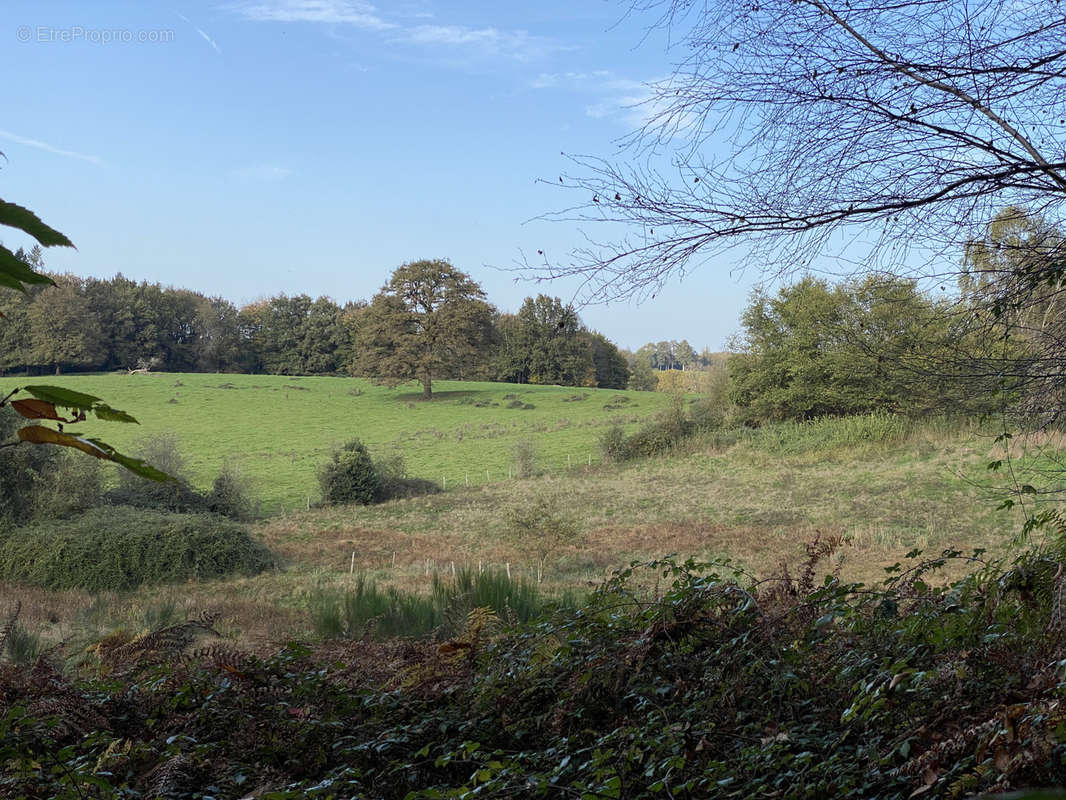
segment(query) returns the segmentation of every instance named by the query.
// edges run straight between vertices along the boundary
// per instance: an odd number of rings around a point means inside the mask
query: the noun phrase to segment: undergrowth
[[[37,797],[256,797],[270,799],[373,797],[415,800],[480,797],[667,798],[956,798],[1066,782],[1066,611],[1066,546],[1059,539],[1003,562],[953,550],[889,567],[880,586],[844,583],[832,566],[838,538],[810,542],[801,574],[758,579],[725,560],[703,563],[668,558],[620,570],[577,609],[560,609],[515,628],[501,627],[498,614],[476,606],[447,641],[362,639],[289,646],[265,659],[193,635],[214,635],[213,616],[171,625],[146,636],[115,635],[95,648],[96,666],[76,677],[62,673],[46,655],[31,666],[0,664],[0,793]],[[939,588],[933,579],[949,561],[971,567],[966,578]]]
[[[356,576],[354,587],[347,589],[318,589],[310,595],[309,604],[315,632],[324,637],[373,637],[378,638],[435,636],[450,636],[461,630],[467,615],[477,608],[487,608],[504,621],[525,622],[537,616],[549,603],[535,584],[524,579],[513,579],[502,571],[460,568],[451,580],[434,573],[431,593],[427,595],[411,594],[390,586],[383,588],[365,575]],[[553,602],[571,606],[576,605],[575,598],[569,595]]]
[[[85,589],[91,591],[126,591],[144,585],[206,579],[237,574],[247,575],[259,573],[274,564],[270,553],[241,524],[210,514],[177,514],[125,507],[101,507],[64,521],[43,520],[18,528],[0,529],[0,578],[55,589]]]

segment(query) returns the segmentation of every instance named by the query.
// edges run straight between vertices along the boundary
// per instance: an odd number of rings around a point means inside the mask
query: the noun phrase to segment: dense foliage
[[[319,468],[318,478],[323,502],[328,505],[360,504],[367,505],[393,499],[407,498],[439,492],[442,488],[434,482],[426,479],[408,476],[403,458],[397,455],[375,459],[360,439],[352,439],[333,451],[330,460]]]
[[[799,419],[880,411],[909,414],[982,412],[996,409],[1003,385],[996,374],[986,376],[968,369],[974,358],[992,344],[966,326],[970,316],[953,313],[949,304],[935,302],[919,291],[912,280],[870,277],[854,282],[833,285],[809,276],[771,296],[757,291],[742,316],[743,334],[738,352],[729,358],[730,397],[744,421]]]
[[[497,376],[499,380],[516,383],[551,384],[621,389],[626,387],[629,377],[629,369],[626,359],[617,348],[602,335],[583,328],[574,306],[564,305],[560,299],[540,294],[536,298],[528,297],[516,315],[501,315],[497,323],[499,334]]]
[[[382,500],[382,481],[380,473],[365,445],[359,439],[352,439],[334,451],[329,462],[322,466],[319,472],[319,480],[323,501],[328,504],[355,504],[368,505]]]
[[[304,797],[455,798],[463,797],[700,798],[953,798],[1066,781],[1066,712],[1063,708],[1063,547],[1058,543],[1001,564],[954,552],[889,568],[884,587],[850,585],[814,575],[840,542],[815,541],[801,576],[758,581],[725,563],[659,562],[624,570],[598,588],[588,605],[501,632],[498,617],[484,609],[472,610],[460,632],[445,643],[361,640],[314,649],[294,644],[264,659],[221,645],[187,651],[193,633],[213,633],[211,615],[147,635],[115,634],[93,647],[97,669],[74,681],[43,660],[32,667],[0,666],[0,757],[4,792],[66,798],[131,796],[300,798]],[[949,559],[971,562],[974,573],[949,587],[935,588],[928,578]]]
[[[299,375],[394,372],[396,363],[374,344],[390,327],[380,328],[382,306],[371,308],[362,300],[340,304],[327,297],[279,295],[238,307],[223,298],[206,296],[198,292],[131,280],[120,274],[108,279],[51,273],[48,283],[28,285],[24,293],[0,293],[0,373],[152,369],[174,372],[230,372]],[[520,347],[513,334],[516,315],[497,315],[486,305],[476,307],[482,315],[472,329],[452,329],[435,357],[437,377],[625,388],[629,370],[617,347],[600,334],[585,329],[572,308],[573,325],[540,329],[537,334],[545,342],[538,352],[535,376],[511,363],[515,353],[524,354],[530,330],[524,329]],[[14,253],[12,257],[38,271],[45,267],[40,248]],[[526,319],[528,306],[546,301],[562,309],[559,299],[527,298],[518,316]],[[357,346],[358,331],[363,330],[363,345]]]
[[[61,521],[43,520],[0,533],[0,577],[53,589],[85,589],[96,592],[129,590],[144,584],[167,583],[259,573],[274,563],[269,553],[242,525],[214,515],[189,515],[120,507],[92,509],[80,515]]]

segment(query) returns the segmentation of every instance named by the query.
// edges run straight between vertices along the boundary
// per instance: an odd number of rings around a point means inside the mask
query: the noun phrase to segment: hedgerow
[[[42,661],[34,667],[0,667],[0,757],[5,791],[60,797],[120,796],[304,798],[650,798],[954,798],[1066,782],[1066,623],[1062,615],[1066,547],[1056,543],[1003,563],[955,551],[890,567],[884,584],[873,588],[815,575],[839,541],[815,541],[802,574],[757,581],[726,560],[705,564],[667,559],[623,570],[600,587],[586,605],[506,629],[484,608],[471,611],[464,629],[450,641],[343,641],[314,650],[295,644],[264,660],[218,645],[191,652],[174,635],[158,635],[153,658],[144,639],[99,648],[101,677],[75,684]],[[943,588],[930,579],[947,562],[963,559],[974,568],[968,577]]]

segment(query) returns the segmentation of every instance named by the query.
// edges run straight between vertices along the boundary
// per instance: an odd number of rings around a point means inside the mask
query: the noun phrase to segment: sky
[[[423,258],[444,258],[477,280],[500,311],[516,312],[526,296],[542,293],[572,300],[576,283],[516,281],[514,270],[526,253],[564,261],[569,251],[603,230],[541,218],[583,199],[550,184],[572,167],[563,153],[613,157],[623,137],[641,123],[648,83],[669,74],[674,57],[662,32],[648,30],[651,20],[629,15],[622,0],[543,0],[533,3],[415,0],[255,0],[228,2],[6,2],[0,32],[3,114],[0,118],[0,198],[26,206],[72,239],[78,249],[45,251],[46,268],[86,276],[125,276],[225,297],[238,305],[281,293],[331,296],[337,302],[371,298],[398,265]],[[626,348],[666,339],[687,339],[695,348],[725,349],[757,276],[738,274],[727,261],[715,261],[666,286],[654,299],[579,308],[583,322]],[[26,245],[17,232],[3,231],[5,245]]]

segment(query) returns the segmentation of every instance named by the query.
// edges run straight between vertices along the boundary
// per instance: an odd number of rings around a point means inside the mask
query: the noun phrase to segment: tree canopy
[[[977,375],[958,368],[965,363],[957,354],[962,348],[970,359],[989,343],[967,328],[967,319],[947,312],[946,303],[936,303],[921,293],[913,281],[899,278],[868,278],[836,285],[810,275],[772,296],[757,290],[742,317],[743,333],[737,353],[729,358],[730,395],[745,420],[752,422],[862,413],[878,410],[911,414],[993,410],[998,386],[994,376]]]
[[[491,343],[494,309],[486,302],[484,292],[470,277],[443,260],[421,260],[402,265],[394,271],[389,281],[357,317],[355,323],[357,351],[354,363],[354,372],[393,386],[413,379],[422,383],[424,399],[432,398],[432,380],[462,376],[464,364],[469,368],[478,363]]]

